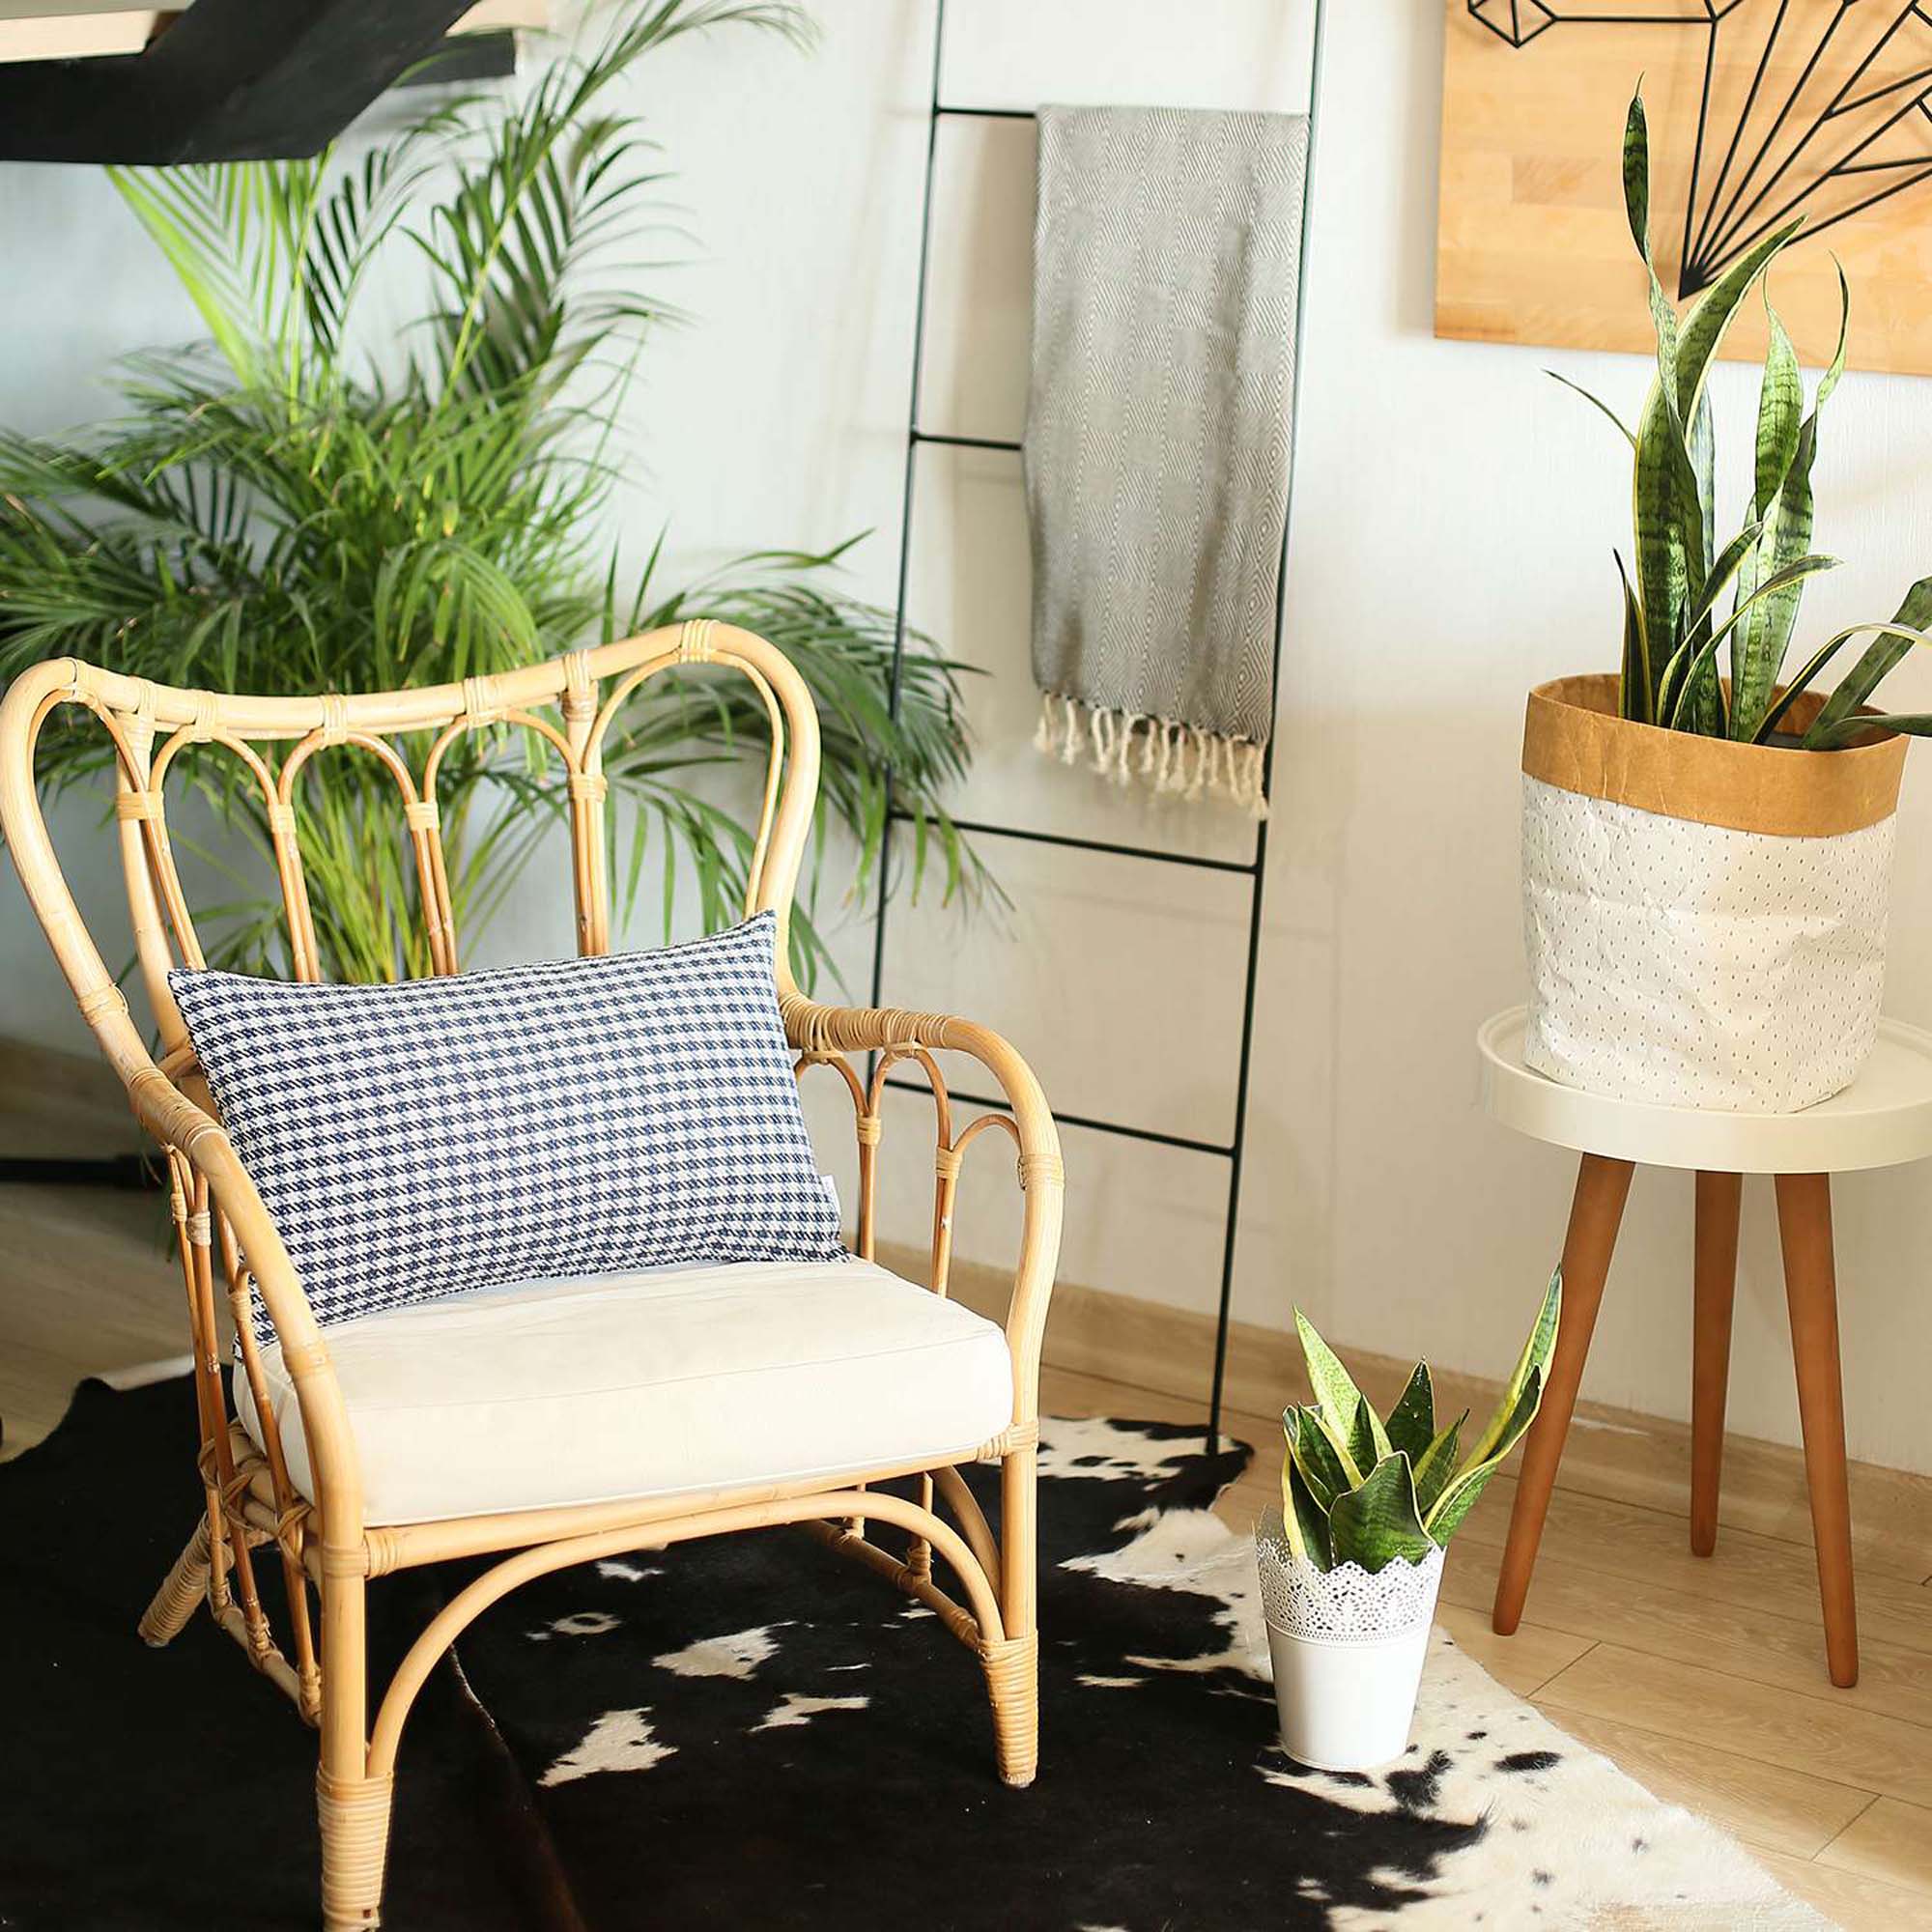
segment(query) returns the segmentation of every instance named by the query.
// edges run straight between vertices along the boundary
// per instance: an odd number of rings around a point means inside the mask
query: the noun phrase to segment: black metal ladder
[[[1113,1121],[1055,1111],[1060,1125],[1223,1159],[1229,1167],[1217,1311],[1216,1337],[1206,1434],[1210,1451],[1218,1444],[1244,1158],[1269,819],[1258,819],[1251,857],[1237,862],[979,820],[955,819],[957,829],[972,836],[1009,839],[1244,877],[1248,882],[1248,924],[1240,1033],[1236,1065],[1232,1134],[1227,1141],[1203,1140]],[[911,566],[914,500],[920,450],[926,445],[1020,453],[1020,440],[937,433],[922,428],[921,411],[939,128],[946,119],[1035,120],[1033,109],[950,104],[942,97],[947,0],[935,0],[934,38],[918,270],[890,699],[895,719],[900,707]],[[1326,0],[1315,0],[1310,75],[1308,150],[1304,180],[1294,330],[1294,383],[1291,404],[1289,508],[1283,519],[1273,619],[1271,688],[1278,692],[1293,494],[1294,415],[1298,414],[1309,233]],[[913,816],[894,804],[889,775],[876,906],[871,988],[872,1005],[882,1000],[894,827]],[[1264,754],[1263,795],[1271,795],[1273,737]],[[1006,1108],[995,1096],[959,1093],[954,1097],[968,1104]],[[888,1087],[923,1093],[917,1082],[888,1078]]]

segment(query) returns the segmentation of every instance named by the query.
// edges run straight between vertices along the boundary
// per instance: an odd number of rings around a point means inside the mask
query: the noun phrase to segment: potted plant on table
[[[1492,1416],[1466,1457],[1460,1454],[1467,1411],[1437,1429],[1431,1373],[1420,1361],[1384,1421],[1299,1309],[1295,1320],[1315,1400],[1284,1411],[1283,1503],[1257,1526],[1257,1556],[1284,1747],[1299,1762],[1328,1771],[1366,1771],[1400,1756],[1406,1747],[1447,1543],[1537,1414],[1555,1339],[1561,1301],[1561,1270],[1552,1275],[1529,1336]]]
[[[1658,370],[1634,432],[1591,395],[1628,439],[1634,463],[1634,545],[1629,569],[1619,553],[1623,650],[1618,673],[1559,679],[1530,693],[1522,753],[1524,922],[1531,987],[1524,1059],[1551,1078],[1616,1096],[1693,1107],[1789,1112],[1825,1098],[1853,1080],[1876,1035],[1905,733],[1932,731],[1932,716],[1881,715],[1866,707],[1874,690],[1932,623],[1932,577],[1912,585],[1891,620],[1857,624],[1826,638],[1787,678],[1785,666],[1805,581],[1836,562],[1810,550],[1819,414],[1842,374],[1850,297],[1841,271],[1838,346],[1807,408],[1794,347],[1770,300],[1766,274],[1802,224],[1781,225],[1742,257],[1679,318],[1663,294],[1650,257],[1647,132],[1640,94],[1629,109],[1622,165],[1629,223],[1647,272]],[[1762,293],[1769,336],[1760,392],[1750,500],[1738,534],[1718,545],[1709,370],[1727,329],[1754,290]],[[1846,645],[1862,637],[1866,648],[1828,696],[1817,681]]]

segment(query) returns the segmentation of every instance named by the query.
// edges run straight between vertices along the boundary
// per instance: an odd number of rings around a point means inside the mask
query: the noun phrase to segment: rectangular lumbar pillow
[[[169,980],[227,1132],[260,1191],[319,1321],[327,1323],[480,1287],[693,1262],[811,1262],[842,1257],[837,1213],[807,1137],[775,987],[775,916],[766,912],[722,934],[662,951],[551,962],[383,985],[302,984],[215,972],[173,972]],[[272,1334],[258,1304],[257,1333]]]

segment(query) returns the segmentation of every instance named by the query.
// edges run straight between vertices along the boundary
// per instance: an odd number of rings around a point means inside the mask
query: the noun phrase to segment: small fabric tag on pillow
[[[725,932],[674,948],[374,985],[303,984],[216,972],[175,971],[168,979],[227,1132],[266,1204],[319,1321],[329,1323],[482,1287],[698,1262],[831,1261],[843,1256],[836,1203],[828,1198],[805,1127],[773,975],[777,919],[767,911]],[[255,1332],[266,1342],[273,1333],[258,1302]]]

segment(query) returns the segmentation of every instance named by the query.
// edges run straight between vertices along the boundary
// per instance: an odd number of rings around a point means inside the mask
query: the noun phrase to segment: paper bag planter
[[[1686,1107],[1760,1112],[1793,1112],[1841,1091],[1856,1075],[1874,1040],[1883,987],[1896,806],[1908,740],[1878,731],[1839,751],[1812,752],[1661,729],[1618,717],[1618,678],[1608,674],[1559,679],[1530,693],[1523,738],[1522,878],[1530,991],[1525,1061],[1549,1078],[1611,1096]],[[1796,701],[1787,722],[1801,736],[1821,701],[1809,696]]]

